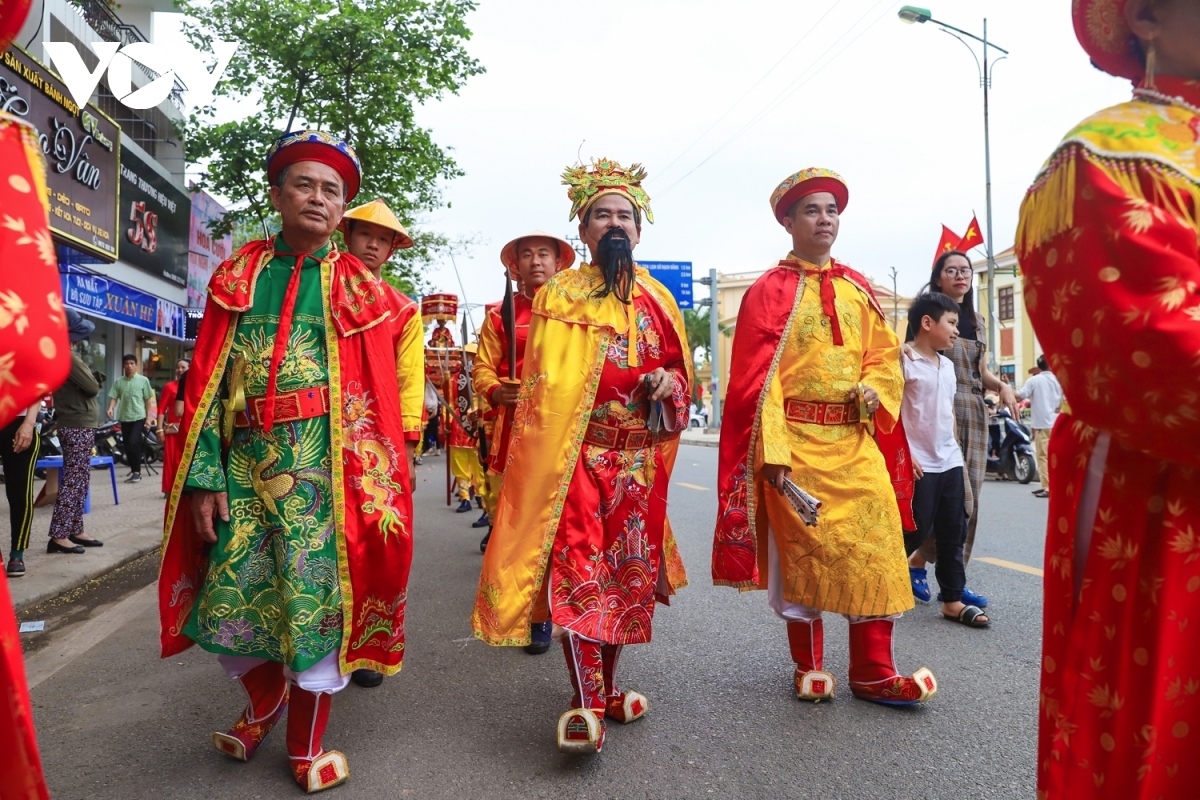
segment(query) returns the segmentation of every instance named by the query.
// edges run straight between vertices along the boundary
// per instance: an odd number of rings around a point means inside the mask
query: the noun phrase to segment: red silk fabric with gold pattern
[[[1200,83],[1160,77],[1157,90],[1174,104],[1134,101],[1099,113],[1075,128],[1024,201],[1018,245],[1028,313],[1072,410],[1059,416],[1049,445],[1050,501],[1047,535],[1038,767],[1038,798],[1080,800],[1194,797],[1200,784],[1200,634],[1200,110]],[[1112,437],[1102,473],[1089,476],[1089,464],[1101,431]],[[1095,511],[1081,507],[1085,488],[1099,489]],[[1139,150],[1113,158],[1124,147]]]

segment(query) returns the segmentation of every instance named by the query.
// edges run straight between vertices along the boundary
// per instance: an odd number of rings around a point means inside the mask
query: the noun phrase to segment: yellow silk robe
[[[515,646],[528,645],[536,595],[541,589],[573,472],[578,461],[609,345],[619,331],[630,336],[630,352],[635,350],[636,329],[625,307],[609,298],[595,298],[592,293],[602,280],[596,268],[587,265],[558,273],[537,293],[522,370],[522,383],[514,417],[507,476],[499,496],[492,535],[484,558],[472,623],[476,637],[492,645]],[[635,296],[648,291],[671,319],[681,343],[687,343],[683,319],[668,290],[637,266]],[[686,577],[668,519],[665,525],[660,575],[665,574],[670,593],[686,585]],[[660,444],[668,481],[678,449],[678,438]],[[691,363],[686,364],[691,385]]]
[[[883,431],[890,431],[899,415],[904,386],[898,338],[871,305],[867,295],[848,279],[834,278],[835,303],[844,342],[842,346],[833,345],[829,323],[822,308],[819,276],[807,275],[798,288],[794,307],[761,398],[761,428],[755,440],[755,492],[760,501],[755,515],[759,541],[760,576],[766,576],[767,536],[772,534],[779,554],[783,596],[789,602],[846,615],[881,616],[907,611],[914,606],[904,549],[902,524],[885,461],[864,424],[827,426],[786,420],[784,398],[837,403],[846,401],[859,382],[876,390],[881,402],[874,419]],[[810,529],[781,494],[762,480],[763,464],[791,465],[793,482],[824,503],[817,526]],[[792,260],[799,270],[817,270],[814,265]]]

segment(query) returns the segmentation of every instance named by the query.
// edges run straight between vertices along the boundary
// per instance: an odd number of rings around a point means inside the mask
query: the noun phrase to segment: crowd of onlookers
[[[10,515],[11,541],[5,572],[10,579],[26,575],[25,550],[29,547],[35,505],[54,505],[46,546],[48,554],[81,554],[104,543],[84,532],[84,511],[89,491],[101,392],[107,376],[92,369],[81,354],[96,326],[74,310],[66,309],[69,337],[72,344],[72,365],[67,381],[52,394],[32,405],[0,432],[0,455]],[[119,423],[125,460],[130,469],[127,484],[142,481],[142,452],[148,426],[163,444],[162,487],[165,494],[173,481],[182,448],[178,429],[182,414],[182,388],[189,362],[181,359],[176,366],[176,379],[165,386],[157,403],[149,380],[139,372],[136,355],[123,355],[122,375],[108,386],[106,417]],[[46,485],[35,503],[34,490],[38,461],[50,454],[43,452],[38,420],[44,408],[54,408],[55,437],[61,450],[61,461],[46,467]]]

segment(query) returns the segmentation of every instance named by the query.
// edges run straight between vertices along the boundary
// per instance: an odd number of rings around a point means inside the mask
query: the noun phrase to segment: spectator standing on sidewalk
[[[94,440],[94,427],[97,420],[100,385],[91,368],[72,347],[70,372],[67,380],[53,395],[63,456],[60,485],[49,530],[48,553],[84,553],[83,547],[101,547],[102,541],[83,535],[83,511],[90,483],[90,461]],[[89,338],[96,326],[73,309],[66,309],[68,335],[73,345]]]
[[[138,372],[136,357],[131,353],[123,356],[123,376],[115,381],[109,392],[110,401],[107,411],[107,416],[120,422],[124,442],[131,473],[126,482],[132,483],[141,481],[141,447],[144,431],[150,412],[148,403],[155,395],[148,379]]]
[[[1040,371],[1026,382],[1017,394],[1021,399],[1030,401],[1031,425],[1034,435],[1035,452],[1041,487],[1033,495],[1043,498],[1049,498],[1049,484],[1047,451],[1051,432],[1063,402],[1063,392],[1058,380],[1048,366],[1044,355],[1037,358],[1037,367]]]

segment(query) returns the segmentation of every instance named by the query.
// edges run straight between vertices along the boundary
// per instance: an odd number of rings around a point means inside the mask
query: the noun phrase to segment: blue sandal
[[[918,568],[910,566],[909,569],[912,589],[915,599],[924,602],[929,602],[931,598],[931,590],[927,578],[927,568]]]
[[[977,594],[964,587],[962,593],[961,602],[967,605],[972,605],[982,609],[988,607],[988,597]],[[942,600],[942,594],[939,592],[937,599],[940,603]],[[914,593],[915,591],[915,582],[914,580]]]

